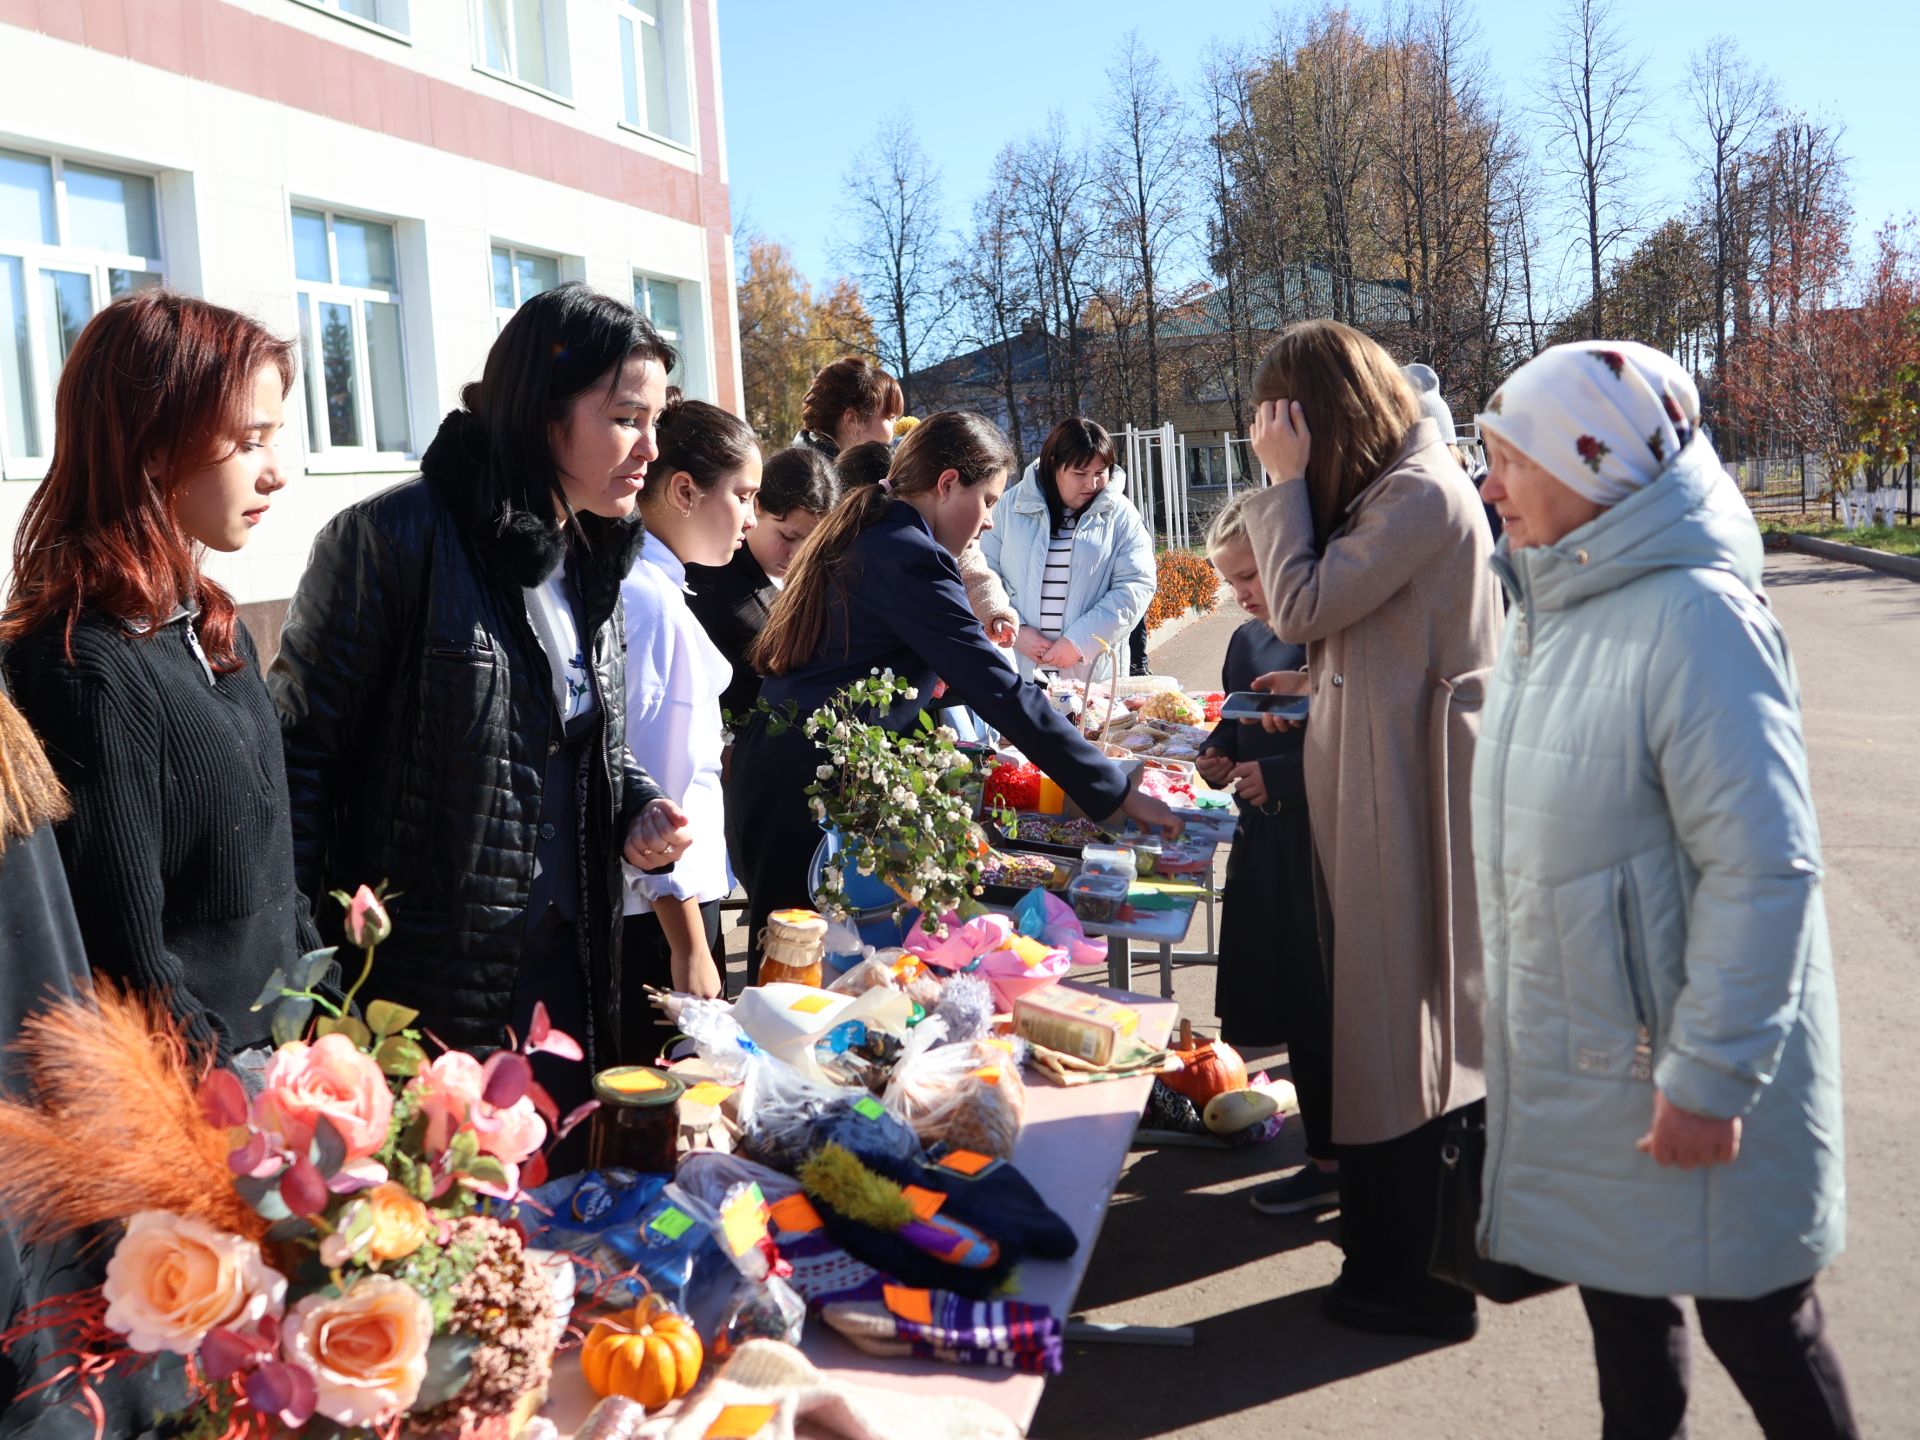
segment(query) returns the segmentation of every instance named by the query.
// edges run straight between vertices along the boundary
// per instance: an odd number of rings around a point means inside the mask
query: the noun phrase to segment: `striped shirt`
[[[1065,613],[1071,574],[1072,552],[1077,516],[1069,514],[1063,517],[1061,524],[1052,534],[1042,581],[1039,623],[1037,627],[1048,639],[1059,639],[1065,627]]]

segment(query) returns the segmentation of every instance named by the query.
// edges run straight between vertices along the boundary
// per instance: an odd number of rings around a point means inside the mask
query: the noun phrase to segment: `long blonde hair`
[[[936,414],[912,430],[895,453],[884,485],[863,485],[848,491],[814,530],[797,552],[764,628],[748,652],[749,662],[763,675],[783,675],[803,664],[818,650],[825,632],[830,603],[843,603],[852,578],[847,572],[847,553],[855,537],[880,520],[894,499],[908,499],[934,491],[945,471],[956,471],[963,486],[974,486],[1011,467],[1014,456],[1006,436],[991,421],[971,412],[948,411]]]
[[[44,824],[65,818],[69,811],[67,797],[34,732],[4,690],[0,688],[0,853],[13,839],[26,836]]]
[[[1317,538],[1322,545],[1342,522],[1346,509],[1392,462],[1421,413],[1414,393],[1391,354],[1369,337],[1343,324],[1325,319],[1299,322],[1287,329],[1264,359],[1254,377],[1255,400],[1300,402],[1312,438],[1306,476]]]

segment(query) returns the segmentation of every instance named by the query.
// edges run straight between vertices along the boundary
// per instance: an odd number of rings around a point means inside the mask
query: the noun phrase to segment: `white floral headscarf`
[[[1495,433],[1562,482],[1600,506],[1612,506],[1654,481],[1700,428],[1700,400],[1694,381],[1676,361],[1661,351],[1637,342],[1584,341],[1550,347],[1518,369],[1500,386],[1476,421],[1483,433]]]

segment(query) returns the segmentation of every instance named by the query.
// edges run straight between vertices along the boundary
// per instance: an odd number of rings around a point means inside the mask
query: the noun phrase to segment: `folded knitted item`
[[[976,1301],[943,1292],[914,1291],[888,1285],[878,1299],[834,1301],[819,1307],[822,1320],[866,1353],[887,1356],[909,1355],[958,1364],[1003,1368],[1031,1374],[1058,1374],[1062,1365],[1061,1324],[1048,1308],[1015,1301]]]
[[[939,1395],[919,1386],[910,1392],[874,1389],[824,1375],[791,1345],[756,1338],[741,1345],[712,1380],[683,1401],[674,1417],[649,1422],[642,1432],[650,1440],[700,1440],[724,1436],[750,1440],[1018,1440],[1020,1432],[1009,1418],[980,1401]]]
[[[924,1159],[869,1162],[874,1170],[902,1185],[945,1196],[938,1213],[992,1235],[1011,1264],[1030,1257],[1044,1260],[1069,1258],[1078,1251],[1079,1241],[1071,1227],[1050,1207],[1013,1163],[956,1146],[938,1146]]]
[[[813,1153],[801,1168],[800,1177],[829,1237],[853,1256],[911,1287],[946,1290],[982,1299],[1001,1289],[1016,1259],[999,1245],[992,1232],[944,1215],[946,1197],[925,1187],[911,1194],[894,1181],[863,1166],[853,1155],[832,1144]]]

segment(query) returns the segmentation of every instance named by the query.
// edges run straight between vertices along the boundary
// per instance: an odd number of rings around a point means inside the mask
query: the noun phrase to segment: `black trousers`
[[[1853,1415],[1841,1363],[1825,1327],[1824,1315],[1811,1279],[1751,1300],[1695,1300],[1703,1337],[1748,1402],[1767,1440],[1857,1440],[1860,1432]],[[1580,1291],[1593,1332],[1603,1418],[1602,1440],[1684,1440],[1691,1367],[1689,1336],[1682,1310],[1673,1298],[1632,1296],[1584,1287]]]
[[[509,1022],[519,1040],[528,1035],[535,1003],[544,1004],[553,1026],[585,1044],[589,1031],[592,997],[578,950],[575,922],[562,916],[558,908],[549,904],[540,916],[528,923],[521,950]],[[562,1116],[592,1097],[590,1065],[543,1053],[530,1057],[536,1079],[554,1100]],[[574,1172],[585,1166],[587,1126],[582,1125],[548,1154],[550,1173],[557,1176]],[[596,1046],[595,1061],[602,1065],[612,1063],[610,1037],[604,1037]]]
[[[622,1053],[629,1063],[650,1064],[675,1028],[645,997],[641,986],[672,990],[671,946],[657,917],[652,912],[627,916],[624,922],[621,963],[622,1018]],[[726,980],[726,960],[721,944],[721,906],[719,901],[702,902],[699,909],[706,940],[720,970],[723,987]]]
[[[747,722],[736,739],[725,789],[725,819],[729,852],[749,901],[747,975],[749,985],[757,983],[760,963],[759,937],[774,910],[812,907],[809,868],[823,835],[804,792],[827,757],[795,724],[773,736],[759,714]]]
[[[1130,673],[1135,676],[1143,676],[1149,674],[1148,647],[1148,632],[1144,618],[1132,631],[1129,638]]]
[[[1470,1312],[1476,1307],[1472,1292],[1432,1278],[1427,1269],[1435,1241],[1441,1149],[1449,1116],[1440,1116],[1405,1135],[1375,1144],[1341,1144],[1337,1150],[1340,1163],[1341,1241],[1345,1254],[1340,1285],[1354,1297],[1412,1311],[1443,1314]]]

